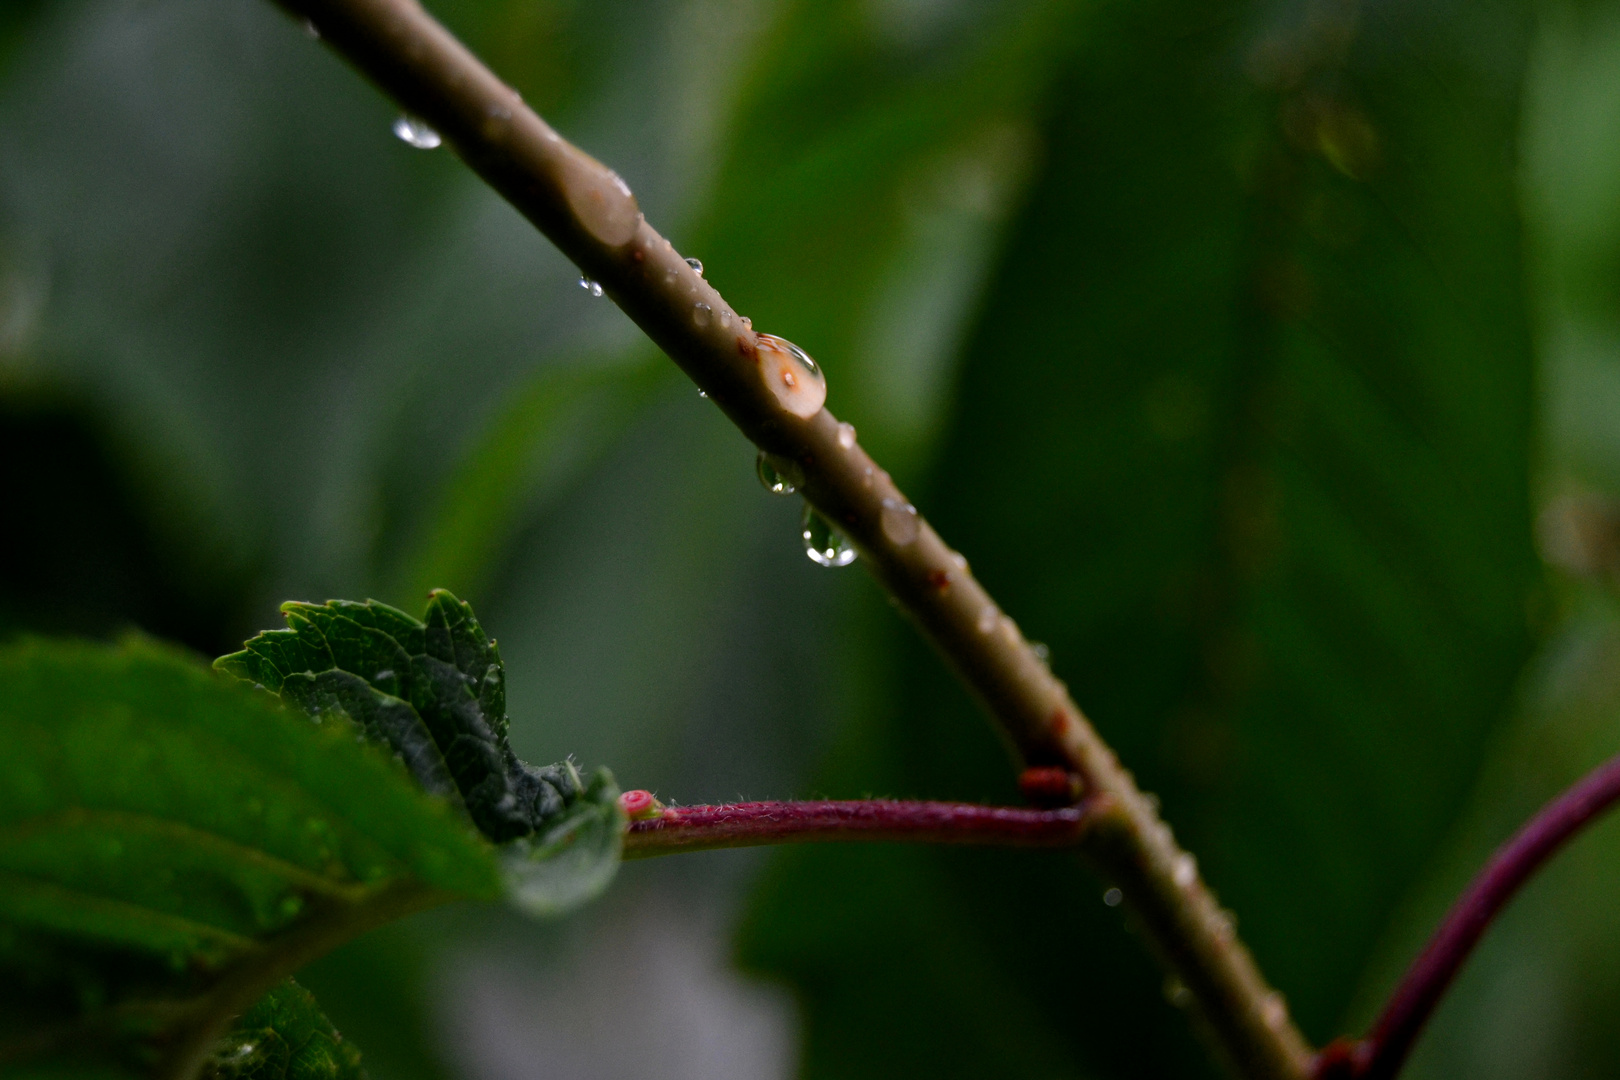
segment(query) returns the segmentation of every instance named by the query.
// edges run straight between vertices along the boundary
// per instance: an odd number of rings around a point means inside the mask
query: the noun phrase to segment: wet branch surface
[[[842,842],[855,841],[1039,847],[1067,847],[1082,842],[1099,809],[1093,802],[1052,810],[925,801],[855,800],[851,801],[754,802],[722,805],[701,805],[664,808],[651,817],[631,823],[625,839],[625,858],[642,858],[688,851],[802,842]]]
[[[1545,806],[1500,847],[1450,909],[1397,988],[1367,1038],[1357,1043],[1340,1041],[1327,1048],[1319,1059],[1316,1076],[1321,1080],[1390,1080],[1399,1073],[1425,1024],[1486,930],[1526,881],[1572,837],[1620,800],[1620,755],[1603,763]]]
[[[1237,1072],[1255,1080],[1303,1080],[1314,1058],[1278,995],[1268,987],[1216,901],[1153,808],[1056,678],[958,558],[837,420],[769,338],[756,334],[642,217],[628,188],[607,168],[565,141],[413,0],[278,0],[405,109],[429,123],[468,165],[531,221],[677,363],[750,440],[794,471],[807,501],[851,538],[869,569],[947,658],[1015,744],[1027,765],[1070,769],[1098,810],[1080,845],[1122,892],[1157,954],[1186,988],[1205,1029]]]

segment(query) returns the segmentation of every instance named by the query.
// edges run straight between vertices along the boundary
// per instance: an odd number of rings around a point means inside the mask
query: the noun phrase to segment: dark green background
[[[1603,583],[1538,559],[1535,522],[1555,563],[1570,498],[1620,496],[1620,6],[1615,3],[839,0],[835,2],[460,0],[430,4],[560,129],[625,175],[649,215],[755,325],[803,345],[828,371],[829,399],[1018,620],[1175,825],[1313,1040],[1360,1028],[1470,868],[1538,802],[1620,744],[1620,618]],[[0,9],[0,630],[107,635],[133,624],[214,655],[274,622],[279,600],[374,596],[415,610],[430,585],[470,598],[506,655],[516,749],[535,761],[572,754],[677,801],[870,793],[1012,801],[1006,755],[966,695],[859,570],[824,572],[798,553],[795,500],[770,498],[752,481],[751,448],[559,256],[444,152],[416,153],[389,135],[390,107],[288,19],[258,0],[75,0]],[[467,907],[359,941],[302,976],[381,1080],[515,1076],[1190,1076],[1210,1070],[1103,884],[1067,855],[820,848],[629,866],[607,901],[558,926]],[[1438,1018],[1412,1075],[1520,1078],[1612,1076],[1620,1059],[1620,831],[1600,826],[1513,907]]]

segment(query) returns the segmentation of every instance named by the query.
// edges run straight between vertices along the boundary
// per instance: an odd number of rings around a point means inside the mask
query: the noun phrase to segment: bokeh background
[[[1163,808],[1313,1040],[1361,1029],[1460,883],[1532,808],[1620,744],[1620,14],[1614,0],[434,0],[429,5],[564,133],[624,174],[648,215],[758,327],[797,341],[826,368],[830,399],[1030,635]],[[217,655],[276,619],[279,600],[376,597],[416,611],[433,585],[471,599],[506,654],[515,747],[531,761],[573,755],[674,801],[865,794],[1014,801],[1007,755],[955,681],[859,569],[819,569],[800,552],[797,502],[761,490],[748,444],[555,251],[443,150],[415,151],[390,134],[395,111],[292,20],[261,0],[3,0],[0,25],[0,631],[111,636],[135,627]],[[712,854],[626,866],[606,899],[558,924],[471,906],[433,913],[361,939],[301,975],[380,1080],[1213,1076],[1122,912],[1101,904],[1102,883],[1069,854],[858,848]],[[1420,1048],[1413,1077],[1612,1077],[1620,1059],[1620,823],[1575,843],[1495,928]]]

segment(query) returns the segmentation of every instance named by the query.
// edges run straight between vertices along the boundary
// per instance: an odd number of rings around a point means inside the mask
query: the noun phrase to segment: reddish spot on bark
[[[644,261],[644,252],[638,248],[632,251],[632,257],[635,262],[640,263]]]
[[[930,572],[928,576],[929,583],[937,593],[944,594],[949,590],[951,583],[951,575],[947,570],[937,569]]]
[[[1312,1073],[1314,1080],[1354,1080],[1362,1071],[1364,1064],[1363,1044],[1345,1037],[1340,1037],[1325,1046],[1316,1057]]]
[[[1060,708],[1054,711],[1051,720],[1051,726],[1054,733],[1060,737],[1066,736],[1073,721],[1064,709]]]
[[[757,362],[757,350],[754,344],[744,337],[737,337],[737,347],[739,354],[746,358],[755,359]]]
[[[663,807],[649,790],[637,789],[622,793],[619,800],[621,807],[632,820],[656,816]]]
[[[1071,805],[1078,801],[1081,785],[1078,777],[1061,767],[1053,766],[1038,766],[1026,769],[1020,776],[1018,782],[1021,793],[1030,804],[1040,807],[1059,807]]]

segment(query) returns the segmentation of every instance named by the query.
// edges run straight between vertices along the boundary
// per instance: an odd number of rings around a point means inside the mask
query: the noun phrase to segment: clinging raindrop
[[[857,552],[847,538],[806,503],[803,519],[802,535],[807,556],[819,565],[832,568],[847,566],[856,560]]]
[[[699,259],[688,257],[684,260],[699,276],[703,276],[704,270],[703,263]]]
[[[781,459],[775,459],[764,451],[760,451],[756,459],[756,473],[763,487],[770,493],[780,495],[790,495],[796,492],[797,487],[790,475],[793,470],[789,468],[778,469],[777,464]]]
[[[581,276],[578,282],[580,288],[588,292],[592,297],[599,298],[603,296],[603,288],[599,282],[584,276]]]
[[[421,120],[406,114],[401,114],[395,121],[392,128],[393,132],[398,138],[417,149],[431,149],[439,147],[443,141],[438,132]]]
[[[786,411],[805,419],[812,417],[822,409],[826,398],[826,385],[824,377],[815,362],[799,347],[775,335],[759,334],[756,344],[760,374],[767,387]]]

